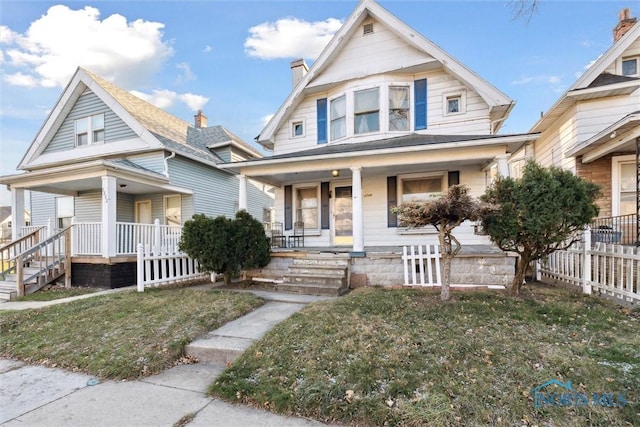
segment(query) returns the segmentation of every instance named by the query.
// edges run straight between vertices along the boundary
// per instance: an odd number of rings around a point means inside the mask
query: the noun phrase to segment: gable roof
[[[256,156],[261,156],[256,150],[238,138],[229,133],[220,126],[215,126],[208,128],[197,128],[189,123],[176,117],[128,92],[88,70],[78,68],[18,166],[19,169],[30,169],[29,163],[42,153],[61,125],[79,97],[87,90],[91,91],[107,105],[146,143],[146,150],[164,150],[172,151],[196,161],[214,166],[224,161],[210,151],[208,145],[219,140],[218,134],[225,134],[230,141]]]
[[[513,100],[426,38],[410,27],[378,4],[373,0],[361,0],[355,9],[336,33],[305,75],[300,80],[272,118],[257,138],[258,142],[267,148],[272,149],[274,135],[304,97],[306,87],[327,68],[348,43],[351,37],[367,17],[371,17],[384,24],[402,40],[406,43],[424,54],[431,57],[445,70],[476,91],[489,106],[492,111],[493,119],[504,120],[515,104]]]
[[[545,130],[563,114],[578,100],[595,98],[604,93],[605,96],[629,94],[636,90],[640,87],[640,79],[633,77],[617,76],[604,71],[640,37],[640,21],[632,27],[602,55],[574,82],[532,128],[530,132],[541,132]]]

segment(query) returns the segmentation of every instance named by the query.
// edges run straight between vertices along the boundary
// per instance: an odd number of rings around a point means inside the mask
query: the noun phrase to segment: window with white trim
[[[98,143],[103,143],[105,138],[105,133],[104,114],[98,114],[96,115],[90,116],[75,120],[75,142],[76,146],[83,146]]]
[[[177,226],[181,225],[181,195],[171,195],[169,196],[164,196],[165,223],[166,225]]]
[[[71,226],[71,222],[74,215],[74,197],[70,196],[65,196],[61,197],[56,197],[56,224],[59,229],[64,229]]]
[[[301,120],[295,120],[291,122],[291,137],[293,138],[302,137],[305,135],[304,128],[304,122]]]
[[[372,132],[376,132],[380,130],[379,110],[379,87],[373,87],[375,88],[366,89],[354,92],[354,134],[359,134]]]
[[[410,130],[409,120],[410,111],[409,86],[389,86],[389,131],[406,131]]]
[[[332,141],[346,136],[346,96],[343,95],[330,101],[330,138]]]
[[[308,186],[299,186],[295,187],[294,192],[295,219],[296,222],[303,222],[305,229],[319,230],[320,198],[320,189],[318,185],[310,185]]]
[[[635,76],[640,74],[639,65],[640,61],[640,57],[636,57],[632,58],[626,58],[622,60],[622,75],[627,76]]]
[[[402,176],[399,177],[399,199],[400,203],[425,201],[442,196],[445,190],[445,176],[441,173],[435,174],[421,175],[417,174]]]
[[[630,162],[628,163],[620,163],[619,168],[619,180],[620,184],[619,193],[619,215],[624,215],[637,213],[636,208],[636,183],[637,175],[635,162]]]

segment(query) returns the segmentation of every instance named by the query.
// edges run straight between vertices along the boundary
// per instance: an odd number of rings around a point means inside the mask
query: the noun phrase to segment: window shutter
[[[284,188],[284,229],[287,230],[292,230],[292,208],[293,210],[292,201],[292,186],[287,184]]]
[[[460,184],[459,171],[449,171],[448,174],[448,187],[450,187],[454,185],[458,185]]]
[[[427,79],[414,80],[414,113],[415,123],[414,129],[417,130],[427,129]]]
[[[330,229],[330,222],[329,217],[330,212],[329,207],[330,200],[329,199],[329,182],[322,182],[321,185],[321,229]]]
[[[317,143],[320,144],[327,143],[327,98],[317,99]]]
[[[397,206],[397,176],[391,176],[387,178],[387,203],[388,227],[398,227],[397,215],[392,213],[391,209]]]

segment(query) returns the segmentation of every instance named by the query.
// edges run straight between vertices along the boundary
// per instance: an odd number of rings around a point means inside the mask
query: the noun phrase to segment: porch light
[[[124,184],[120,184],[119,186],[120,188],[124,188],[128,185]]]
[[[340,173],[339,170],[336,169],[332,171],[332,176],[335,177],[339,177]]]

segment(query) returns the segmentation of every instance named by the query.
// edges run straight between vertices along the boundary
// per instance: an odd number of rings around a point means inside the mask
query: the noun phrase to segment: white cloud
[[[263,59],[288,58],[299,58],[316,59],[322,50],[328,43],[342,24],[341,20],[330,18],[324,21],[308,22],[294,18],[284,18],[274,22],[266,22],[249,28],[250,35],[246,40],[244,45],[246,54]]]
[[[32,23],[24,34],[19,34],[6,27],[0,28],[0,42],[10,47],[5,53],[5,71],[12,72],[14,76],[28,76],[39,85],[45,87],[64,87],[78,65],[84,67],[123,87],[133,87],[147,82],[151,76],[158,72],[165,61],[174,53],[169,42],[163,40],[162,23],[146,21],[139,19],[129,23],[123,15],[114,14],[100,21],[100,11],[96,8],[87,6],[82,9],[73,10],[63,5],[56,5],[48,9],[47,13]],[[19,83],[27,79],[14,77],[13,81]]]
[[[9,74],[4,76],[3,79],[6,82],[11,85],[17,86],[30,87],[34,87],[38,85],[38,81],[32,76],[28,75],[18,72],[19,73]]]
[[[206,45],[203,49],[202,52],[207,53],[212,51],[213,49],[210,45]]]
[[[183,62],[181,63],[176,64],[176,68],[177,68],[182,71],[182,74],[177,77],[176,82],[178,84],[180,84],[189,81],[195,80],[196,78],[195,74],[192,71],[188,63]]]
[[[512,86],[513,85],[541,84],[545,84],[556,85],[561,83],[561,77],[557,76],[544,74],[539,75],[529,76],[524,76],[519,79],[511,81]]]
[[[178,102],[181,102],[187,105],[191,110],[196,111],[203,108],[202,107],[207,103],[209,99],[203,96],[190,93],[181,94],[168,90],[155,90],[150,94],[148,94],[133,90],[130,93],[162,109],[166,109],[173,106]]]

